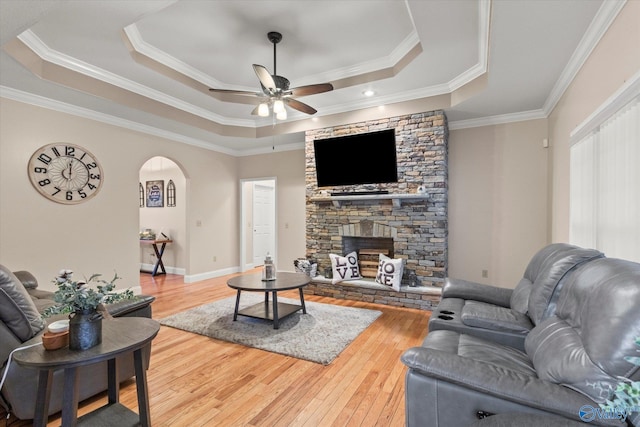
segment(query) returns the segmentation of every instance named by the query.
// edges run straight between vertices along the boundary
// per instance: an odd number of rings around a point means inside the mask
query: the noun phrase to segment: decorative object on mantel
[[[416,191],[418,195],[419,194],[426,194],[427,192],[427,188],[423,185],[419,185],[421,186],[418,186]]]
[[[306,274],[311,277],[317,276],[317,263],[312,260],[301,258],[297,258],[294,262],[295,271]]]
[[[135,295],[130,289],[120,292],[114,292],[115,281],[120,278],[116,273],[111,281],[100,279],[101,274],[94,274],[85,281],[72,281],[73,271],[64,268],[53,281],[58,288],[54,293],[54,301],[58,304],[44,310],[43,317],[49,317],[56,314],[64,314],[69,313],[69,350],[85,350],[100,343],[102,336],[102,318],[109,316],[103,304],[112,303],[127,299],[134,299]],[[89,286],[93,282],[102,283],[95,286],[95,289]]]
[[[272,281],[276,279],[276,274],[275,267],[273,263],[273,261],[269,253],[267,251],[267,253],[262,271],[262,280],[265,281]]]

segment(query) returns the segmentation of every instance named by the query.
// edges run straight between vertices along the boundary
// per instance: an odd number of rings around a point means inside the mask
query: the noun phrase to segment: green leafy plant
[[[618,384],[614,392],[613,397],[600,406],[606,410],[627,409],[635,409],[640,408],[640,381],[634,381],[626,380],[619,383]],[[623,359],[635,365],[640,366],[640,357],[634,356],[627,356]],[[640,337],[636,337],[635,344],[640,348]]]
[[[76,312],[96,311],[100,308],[101,304],[106,304],[128,299],[133,299],[136,297],[130,289],[120,292],[114,291],[116,280],[121,279],[116,273],[111,281],[100,279],[101,274],[93,274],[90,278],[83,281],[75,281],[72,279],[73,271],[66,269],[62,269],[53,281],[56,285],[58,289],[54,292],[54,300],[57,304],[45,309],[43,313],[43,317],[49,317],[56,314],[62,314]]]

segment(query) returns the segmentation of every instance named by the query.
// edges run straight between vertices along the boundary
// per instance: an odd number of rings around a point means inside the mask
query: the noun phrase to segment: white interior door
[[[275,254],[275,194],[273,186],[258,183],[254,183],[253,188],[253,262],[254,266],[263,265],[266,254],[269,253],[273,258]]]

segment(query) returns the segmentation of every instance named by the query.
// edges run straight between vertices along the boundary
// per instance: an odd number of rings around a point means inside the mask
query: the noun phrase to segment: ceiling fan
[[[258,115],[262,117],[268,116],[271,109],[276,117],[281,120],[286,119],[286,112],[285,105],[302,112],[311,115],[315,114],[317,110],[310,106],[294,98],[298,97],[322,93],[333,90],[333,85],[330,83],[325,83],[308,85],[292,88],[289,87],[290,83],[288,79],[282,76],[277,75],[276,68],[276,46],[282,39],[282,34],[278,32],[268,32],[267,37],[273,44],[274,67],[272,75],[263,65],[253,64],[253,68],[261,84],[261,92],[230,90],[209,88],[210,91],[227,95],[231,95],[230,100],[234,96],[245,97],[255,97],[258,105],[252,112],[253,115]],[[232,101],[233,102],[246,103],[246,98],[244,100]]]

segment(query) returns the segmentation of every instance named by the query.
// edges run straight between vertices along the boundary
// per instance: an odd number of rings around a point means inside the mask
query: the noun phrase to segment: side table
[[[84,351],[73,351],[66,348],[48,351],[41,346],[33,347],[14,353],[14,361],[23,366],[39,370],[39,376],[34,423],[34,427],[47,427],[48,408],[54,371],[64,369],[64,382],[62,420],[62,427],[81,425],[96,426],[112,425],[117,427],[139,425],[146,427],[151,425],[150,419],[146,372],[142,354],[143,348],[153,340],[159,331],[160,325],[157,321],[148,318],[136,317],[123,317],[103,321],[103,330],[102,343]],[[77,417],[78,399],[78,380],[77,371],[78,367],[107,360],[108,372],[108,404],[79,418]],[[133,353],[138,401],[138,415],[119,403],[119,382],[117,376],[116,356]]]
[[[166,274],[165,267],[162,260],[163,255],[167,244],[174,242],[170,239],[158,240],[150,240],[140,239],[140,244],[151,244],[154,250],[156,257],[156,262],[151,273],[152,277],[161,274]],[[161,244],[160,248],[157,247]],[[160,272],[157,271],[160,269]]]

